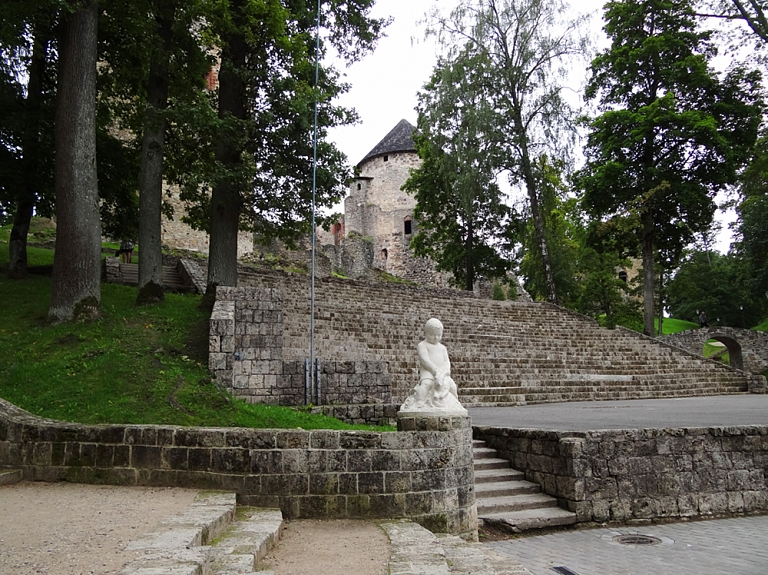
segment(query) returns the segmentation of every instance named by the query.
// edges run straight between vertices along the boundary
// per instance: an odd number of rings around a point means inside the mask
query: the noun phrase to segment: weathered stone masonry
[[[512,463],[512,467],[526,471],[526,478],[541,485],[544,492],[558,498],[561,506],[575,512],[579,521],[627,521],[663,518],[686,518],[768,511],[768,426],[566,432],[475,427],[475,438],[484,440]]]
[[[214,429],[143,425],[84,425],[40,419],[0,399],[0,467],[20,468],[28,480],[59,481],[132,485],[178,486],[236,491],[240,504],[280,508],[286,517],[369,518],[410,518],[433,530],[475,536],[477,525],[469,418],[403,419],[400,432],[322,431],[227,428]]]
[[[304,366],[302,361],[283,359],[283,298],[281,290],[270,288],[219,288],[210,323],[209,350],[209,369],[214,375],[218,385],[248,402],[287,405],[301,405],[305,403],[305,385]],[[326,361],[321,364],[321,392],[324,404],[390,404],[392,387],[387,363],[380,361]],[[396,408],[392,405],[385,412],[381,410],[370,412],[374,417],[391,419],[396,415]]]
[[[725,344],[729,352],[731,366],[752,373],[759,374],[768,369],[768,333],[753,330],[719,326],[715,326],[707,328],[688,330],[660,337],[659,340],[665,343],[678,346],[698,355],[702,355],[704,343],[710,339],[715,339]]]

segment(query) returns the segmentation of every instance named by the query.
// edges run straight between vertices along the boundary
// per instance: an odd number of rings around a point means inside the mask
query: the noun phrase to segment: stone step
[[[541,509],[557,507],[557,499],[543,493],[531,493],[529,494],[521,494],[513,496],[496,496],[488,498],[478,496],[477,500],[478,516],[484,517],[498,513],[504,513],[524,510]]]
[[[504,469],[509,467],[509,461],[505,459],[497,458],[483,458],[485,459],[478,460],[474,462],[474,468],[476,472],[479,470]]]
[[[508,555],[499,553],[486,544],[468,541],[456,536],[434,534],[417,524],[407,520],[382,522],[381,526],[389,538],[391,545],[391,553],[387,573],[393,575],[532,575],[529,571]]]
[[[490,482],[484,482],[476,483],[475,488],[476,497],[478,501],[478,508],[481,501],[486,501],[496,503],[503,503],[502,500],[508,497],[512,498],[516,495],[523,493],[539,493],[541,490],[539,485],[528,481],[524,479],[512,479],[510,480],[502,480]]]
[[[13,484],[19,482],[23,479],[23,472],[18,469],[0,469],[0,485],[8,485]]]
[[[227,575],[241,573],[250,573],[256,571],[258,562],[269,552],[279,539],[283,524],[283,519],[281,511],[276,509],[263,509],[248,507],[238,507],[237,514],[237,520],[223,534],[212,549],[211,558],[211,575]]]
[[[529,530],[576,524],[576,517],[575,513],[555,507],[540,509],[527,509],[515,511],[482,514],[478,514],[484,523],[516,533]]]
[[[474,460],[492,458],[496,458],[498,454],[496,450],[485,447],[475,447],[473,444],[473,456]]]
[[[493,483],[501,481],[505,481],[520,480],[525,478],[524,473],[520,471],[510,468],[502,469],[491,469],[475,470],[474,472],[476,485],[487,483]]]

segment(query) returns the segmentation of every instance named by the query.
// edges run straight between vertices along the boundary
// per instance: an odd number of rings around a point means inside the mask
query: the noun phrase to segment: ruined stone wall
[[[477,527],[470,425],[468,417],[442,418],[430,427],[410,420],[406,429],[396,432],[222,428],[214,429],[151,425],[85,425],[40,419],[0,399],[0,466],[21,469],[26,480],[129,485],[173,486],[234,491],[240,504],[281,509],[286,518],[409,518],[434,531],[477,536]]]
[[[768,426],[729,427],[571,432],[474,427],[474,438],[484,440],[516,469],[525,470],[526,479],[540,484],[544,492],[559,499],[560,505],[576,513],[579,521],[627,521],[663,518],[691,518],[768,511]]]
[[[163,187],[164,201],[168,202],[173,208],[173,215],[170,219],[163,215],[162,222],[162,244],[171,249],[178,249],[194,251],[207,254],[209,249],[209,237],[206,232],[192,229],[189,225],[183,222],[182,218],[186,213],[186,206],[180,198],[180,188],[176,185],[170,185],[164,182]],[[238,232],[238,258],[253,252],[253,235],[248,232]]]

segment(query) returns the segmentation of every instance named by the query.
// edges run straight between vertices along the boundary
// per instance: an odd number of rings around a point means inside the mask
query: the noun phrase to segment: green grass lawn
[[[369,426],[351,426],[335,419],[279,406],[249,405],[224,394],[212,383],[207,368],[207,314],[198,309],[201,296],[167,294],[164,303],[151,306],[136,307],[136,288],[110,284],[102,284],[102,317],[96,321],[52,325],[46,320],[51,288],[50,276],[31,274],[26,280],[10,280],[0,271],[0,396],[34,414],[58,420],[86,423],[142,423],[208,426],[236,426],[262,428],[344,429],[373,429]],[[32,249],[29,254],[38,265],[50,265],[53,251]],[[0,267],[8,263],[7,243],[0,235]]]

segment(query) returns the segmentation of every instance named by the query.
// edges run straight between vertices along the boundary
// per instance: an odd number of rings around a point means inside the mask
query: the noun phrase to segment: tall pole
[[[308,403],[312,403],[313,399],[316,395],[315,387],[316,385],[315,368],[314,345],[315,319],[314,309],[315,305],[315,258],[316,236],[316,190],[317,168],[317,143],[318,121],[319,76],[320,12],[321,0],[317,1],[315,72],[314,130],[313,139],[313,168],[312,191],[312,210],[311,277],[310,310],[310,359],[309,368],[311,372],[310,395]]]

